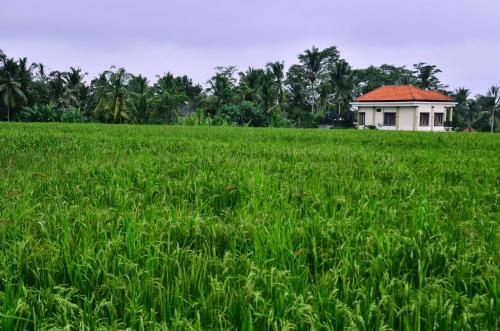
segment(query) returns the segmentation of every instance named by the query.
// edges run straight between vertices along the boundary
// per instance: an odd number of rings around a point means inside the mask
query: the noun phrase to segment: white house
[[[440,92],[423,90],[411,85],[400,85],[398,86],[383,86],[357,98],[351,104],[353,110],[357,112],[357,117],[356,127],[360,128],[373,127],[383,130],[436,131],[449,131],[452,129],[450,124],[453,118],[453,110],[457,103],[453,101],[450,97]]]

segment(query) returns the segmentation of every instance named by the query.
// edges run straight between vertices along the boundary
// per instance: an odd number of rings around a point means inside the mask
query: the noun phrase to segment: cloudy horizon
[[[385,63],[410,67],[417,62],[435,63],[443,72],[438,77],[452,89],[464,86],[472,90],[473,94],[484,93],[492,84],[500,84],[500,65],[497,61],[500,54],[500,1],[492,0],[464,1],[458,4],[450,0],[435,1],[421,0],[417,6],[402,1],[384,0],[375,2],[367,0],[341,1],[316,0],[308,2],[289,0],[254,1],[216,0],[204,2],[190,0],[168,1],[150,0],[139,3],[127,0],[91,1],[84,2],[53,0],[43,2],[29,0],[21,3],[7,2],[0,13],[0,48],[10,57],[26,57],[32,62],[43,63],[52,70],[67,70],[70,66],[82,68],[91,78],[113,65],[125,68],[132,73],[145,75],[152,81],[157,74],[169,72],[179,75],[184,74],[203,85],[213,73],[215,67],[233,65],[244,71],[248,66],[261,67],[272,61],[285,61],[287,66],[297,62],[297,55],[314,45],[321,48],[337,45],[342,55],[355,69]]]

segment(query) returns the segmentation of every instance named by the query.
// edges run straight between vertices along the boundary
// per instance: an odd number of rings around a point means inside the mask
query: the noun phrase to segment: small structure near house
[[[458,104],[448,96],[440,92],[423,90],[411,85],[399,85],[397,86],[383,86],[357,98],[351,104],[354,111],[357,111],[357,117],[356,127],[361,129],[369,127],[375,127],[382,130],[430,131],[452,131],[451,122],[453,118],[453,113],[454,107]]]
[[[333,129],[335,126],[332,124],[319,124],[316,126],[320,129]]]

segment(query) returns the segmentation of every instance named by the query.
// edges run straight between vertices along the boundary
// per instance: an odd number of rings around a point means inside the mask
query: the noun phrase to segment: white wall
[[[365,112],[365,126],[375,126],[381,130],[413,130],[416,128],[417,131],[445,131],[444,126],[434,126],[434,113],[442,113],[445,117],[445,106],[437,104],[421,104],[417,106],[403,106],[399,107],[391,106],[380,106],[376,107],[368,106],[361,106],[358,108],[358,112]],[[397,112],[397,118],[396,122],[398,126],[383,126],[384,112]],[[420,113],[425,113],[429,113],[429,126],[424,127],[420,127]],[[381,109],[381,112],[377,112],[376,109]],[[417,112],[417,116],[415,116],[415,108]]]
[[[399,112],[399,130],[413,130],[414,128],[415,107],[400,107]]]
[[[419,105],[417,111],[418,113],[416,126],[418,131],[445,131],[444,126],[435,126],[434,123],[434,114],[437,113],[443,113],[443,116],[445,116],[445,106],[443,105],[436,104],[434,105]],[[429,125],[424,127],[425,126],[420,126],[420,113],[429,113]]]
[[[358,111],[358,115],[360,112],[364,112],[365,114],[365,126],[369,126],[374,125],[373,120],[373,111],[372,107],[359,107]]]

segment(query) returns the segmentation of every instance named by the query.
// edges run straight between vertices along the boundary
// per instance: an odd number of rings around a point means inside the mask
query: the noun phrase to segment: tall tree
[[[330,71],[340,58],[340,54],[336,46],[332,46],[327,48],[326,48],[321,51],[324,59],[323,61],[324,61],[323,65],[325,66],[325,71]]]
[[[353,85],[352,74],[352,70],[349,64],[344,60],[340,60],[334,65],[330,74],[330,78],[331,84],[333,88],[334,94],[334,98],[337,106],[338,114],[338,119],[344,114],[348,113],[349,109],[349,103],[352,99]]]
[[[66,83],[64,77],[64,73],[59,71],[52,71],[49,75],[48,86],[50,99],[57,107],[62,108],[68,108],[70,103],[75,103],[69,100],[68,93],[66,93]]]
[[[489,90],[487,94],[487,96],[489,99],[489,104],[491,111],[491,116],[490,123],[491,127],[490,132],[494,132],[495,130],[495,125],[496,119],[495,114],[495,110],[500,107],[500,99],[499,86],[492,86]]]
[[[76,106],[82,109],[87,98],[87,92],[88,90],[85,85],[84,79],[87,73],[85,73],[79,68],[70,67],[69,71],[64,73],[63,76],[65,82],[66,88],[68,93],[72,95],[76,102]]]
[[[21,85],[22,90],[28,92],[28,89],[33,79],[33,71],[37,66],[37,64],[33,63],[29,65],[28,66],[28,62],[27,58],[20,58],[18,61],[16,76],[15,75],[16,79]]]
[[[295,121],[298,127],[308,126],[311,121],[312,113],[308,110],[310,106],[308,102],[308,89],[309,81],[307,77],[305,69],[302,65],[295,64],[289,68],[285,82],[287,93],[287,107],[286,111],[288,117]]]
[[[45,71],[45,66],[42,64],[38,64],[35,72],[33,77],[34,77],[30,90],[31,101],[30,103],[31,105],[36,104],[49,104],[51,100],[50,98],[48,82],[49,78]]]
[[[437,75],[442,72],[437,66],[433,65],[426,64],[426,63],[421,62],[414,65],[414,73],[416,76],[417,81],[416,85],[421,88],[427,90],[444,90],[447,86],[443,85],[440,81]]]
[[[268,113],[273,112],[276,108],[278,99],[277,98],[278,94],[276,92],[276,87],[275,83],[271,69],[267,68],[264,72],[262,78],[260,91],[261,97],[261,106],[264,111]]]
[[[310,49],[306,49],[304,53],[299,55],[299,60],[306,72],[307,77],[310,83],[309,94],[311,101],[311,113],[315,114],[316,98],[317,98],[316,85],[318,78],[325,70],[324,61],[326,57],[324,53],[314,46]]]
[[[233,102],[236,94],[236,80],[234,76],[236,69],[233,65],[229,67],[217,67],[214,76],[209,79],[207,91],[209,94],[207,98],[205,98],[204,103],[206,110],[210,115],[214,115],[222,106]]]
[[[474,119],[473,116],[473,107],[471,107],[471,103],[469,99],[471,93],[470,90],[463,87],[456,89],[454,93],[455,100],[457,104],[455,108],[456,113],[455,120],[458,122],[459,126],[464,126],[464,123],[467,128],[471,128],[472,123]],[[463,121],[463,123],[459,122]]]
[[[168,73],[161,77],[160,77],[154,87],[154,95],[151,102],[155,110],[162,116],[165,123],[172,123],[176,120],[182,106],[186,104],[189,100],[189,98],[183,89],[178,86],[176,78],[170,73]]]
[[[134,107],[135,121],[142,123],[146,123],[148,118],[148,113],[151,106],[151,99],[152,93],[147,78],[141,75],[133,76],[129,83],[129,87],[131,99]]]
[[[379,67],[374,66],[370,66],[367,68],[353,70],[354,89],[353,94],[357,96],[361,95],[380,87],[386,85],[416,84],[416,79],[413,75],[413,72],[404,66],[400,67],[388,64],[384,64]]]
[[[306,97],[308,80],[307,81],[306,73],[303,67],[299,65],[292,65],[287,72],[286,85],[288,89],[289,93],[289,104],[296,106],[303,106],[307,104],[307,95]]]
[[[270,70],[275,83],[278,103],[281,115],[283,112],[283,108],[285,100],[284,85],[284,62],[274,62],[272,63],[268,63],[267,66]]]
[[[4,77],[0,77],[0,95],[2,96],[2,100],[6,108],[7,112],[7,121],[11,122],[10,121],[10,110],[14,108],[27,102],[27,98],[21,89],[22,88],[22,84],[12,78],[11,73],[7,72]]]
[[[251,101],[256,104],[260,104],[262,102],[261,89],[262,82],[264,78],[264,70],[255,68],[249,67],[246,72],[240,72],[239,74],[240,78],[239,91],[243,100]]]
[[[133,105],[131,101],[128,88],[128,84],[133,75],[126,72],[124,68],[115,69],[113,66],[110,70],[104,72],[100,78],[99,84],[95,90],[98,97],[98,100],[95,112],[97,116],[103,116],[105,121],[109,121],[115,123],[127,122],[131,117],[133,110]]]

